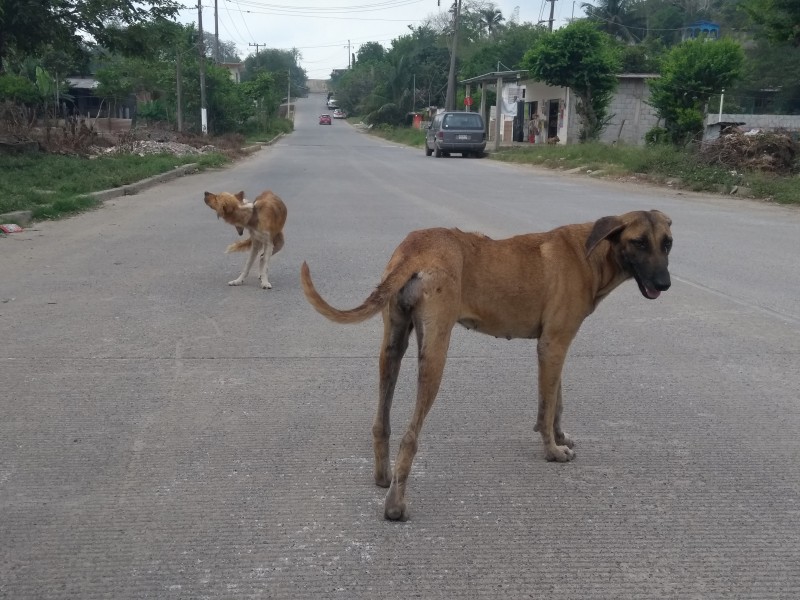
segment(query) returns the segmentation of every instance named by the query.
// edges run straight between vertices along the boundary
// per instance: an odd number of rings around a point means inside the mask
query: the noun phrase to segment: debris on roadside
[[[0,232],[5,234],[16,233],[24,231],[23,228],[16,224],[0,224]]]
[[[134,154],[140,156],[159,154],[170,154],[178,156],[193,155],[197,155],[217,151],[216,147],[212,145],[205,145],[199,148],[183,143],[171,141],[134,140],[129,142],[113,146],[107,148],[93,147],[93,153],[101,155],[106,154]]]
[[[754,170],[780,174],[788,174],[799,169],[798,158],[800,154],[800,147],[790,134],[781,132],[766,132],[758,130],[749,130],[745,132],[735,127],[725,128],[719,138],[703,144],[700,149],[700,156],[706,164],[719,165],[739,171],[744,170]]]

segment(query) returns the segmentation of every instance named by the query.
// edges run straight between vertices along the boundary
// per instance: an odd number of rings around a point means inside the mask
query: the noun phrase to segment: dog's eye
[[[663,243],[663,247],[665,252],[669,252],[671,250],[672,246],[672,240],[670,239],[665,239]]]
[[[641,250],[645,250],[647,247],[647,241],[643,239],[633,239],[632,241],[631,239],[631,244],[636,248]]]

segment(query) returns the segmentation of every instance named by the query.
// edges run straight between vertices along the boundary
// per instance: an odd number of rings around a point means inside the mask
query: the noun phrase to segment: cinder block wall
[[[768,130],[774,130],[779,129],[791,131],[800,131],[800,115],[778,115],[756,114],[729,114],[723,113],[721,120],[718,114],[708,114],[706,124],[713,124],[719,121],[728,122],[742,122],[746,124],[739,127],[745,130],[754,128]]]
[[[650,91],[645,79],[633,78],[620,80],[608,112],[612,117],[600,138],[602,142],[607,143],[619,142],[634,145],[644,145],[645,141],[644,137],[647,132],[658,124],[658,119],[653,108],[646,101],[650,95]]]

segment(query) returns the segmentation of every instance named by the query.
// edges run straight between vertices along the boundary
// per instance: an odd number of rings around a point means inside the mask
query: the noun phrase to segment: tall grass
[[[408,127],[398,127],[387,125],[378,125],[369,130],[370,133],[388,140],[415,147],[422,147],[425,142],[425,130]]]
[[[92,192],[126,185],[171,170],[177,166],[190,163],[197,163],[203,168],[222,165],[229,159],[217,153],[199,155],[177,156],[169,154],[140,156],[136,155],[109,155],[91,159],[75,156],[37,154],[3,157],[0,161],[0,213],[22,210],[32,210],[35,219],[53,218],[82,211],[97,205],[97,201],[85,195]]]
[[[783,203],[800,203],[800,176],[779,176],[753,171],[737,171],[721,165],[708,165],[703,163],[690,151],[666,145],[648,146],[607,145],[597,143],[560,146],[537,145],[504,149],[492,155],[496,160],[566,169],[582,167],[594,171],[600,170],[610,176],[635,175],[645,180],[657,183],[670,182],[676,187],[702,192],[726,192],[745,189],[755,197]]]
[[[593,171],[602,171],[605,176],[620,177],[634,175],[643,180],[658,183],[670,182],[674,187],[706,192],[727,193],[734,189],[746,192],[756,198],[766,199],[785,204],[800,204],[800,175],[781,176],[755,171],[737,171],[721,165],[717,166],[704,164],[690,151],[666,145],[650,146],[610,145],[592,143],[565,145],[532,145],[505,147],[488,155],[494,159],[514,163],[539,165],[551,168],[564,169],[581,168]],[[425,130],[402,127],[374,127],[368,132],[390,140],[416,147],[424,146]]]

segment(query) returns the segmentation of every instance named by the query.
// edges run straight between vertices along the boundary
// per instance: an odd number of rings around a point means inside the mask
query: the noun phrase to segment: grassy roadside
[[[491,159],[520,164],[527,164],[562,170],[579,169],[583,172],[591,171],[596,176],[618,179],[634,179],[643,182],[659,184],[668,184],[673,188],[685,189],[695,191],[728,194],[734,190],[740,195],[787,204],[800,205],[800,175],[782,177],[755,171],[736,171],[721,165],[715,166],[701,164],[691,153],[668,146],[638,146],[591,144],[575,144],[566,146],[531,145],[503,148],[498,152],[489,154]],[[421,148],[424,143],[424,132],[410,128],[375,127],[369,133],[395,142]]]
[[[201,169],[220,166],[228,162],[228,158],[219,152],[200,155],[175,156],[170,154],[140,156],[136,155],[109,155],[90,159],[77,156],[45,154],[5,156],[0,159],[0,214],[13,211],[32,210],[34,220],[52,219],[86,210],[96,206],[99,202],[86,194],[133,183],[152,176],[169,171],[178,166],[196,162]]]
[[[198,148],[211,142],[217,151],[207,153],[178,156],[167,151],[163,154],[112,153],[89,158],[68,151],[7,156],[0,156],[0,214],[17,211],[31,211],[34,221],[59,218],[93,208],[101,202],[87,194],[135,183],[144,179],[171,171],[176,167],[192,163],[197,164],[200,170],[222,166],[243,155],[242,148],[255,143],[271,142],[278,134],[292,132],[293,122],[280,118],[248,129],[248,136],[232,134],[214,138],[208,138],[184,134],[180,140]],[[123,144],[132,143],[132,139],[121,139]]]

